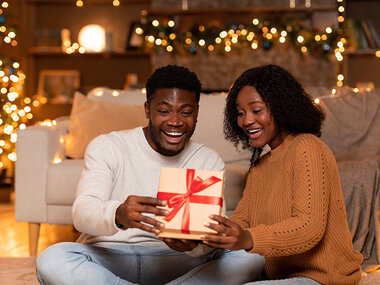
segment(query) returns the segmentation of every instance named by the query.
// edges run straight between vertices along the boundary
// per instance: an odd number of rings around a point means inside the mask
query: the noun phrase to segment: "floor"
[[[25,222],[16,222],[14,212],[13,193],[11,194],[10,202],[6,202],[0,203],[0,236],[2,237],[0,245],[0,257],[29,257],[28,232],[28,224]],[[80,234],[71,226],[63,225],[54,225],[42,224],[40,228],[40,233],[37,252],[39,254],[47,247],[58,242],[69,241],[75,241]]]

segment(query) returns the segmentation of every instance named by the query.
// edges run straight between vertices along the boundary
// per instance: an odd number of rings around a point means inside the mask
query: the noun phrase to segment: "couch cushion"
[[[76,92],[72,109],[70,116],[69,127],[69,133],[66,138],[65,143],[65,147],[66,155],[73,158],[83,158],[85,149],[90,141],[98,135],[114,131],[125,129],[131,129],[140,126],[145,126],[147,122],[143,105],[127,105],[114,102],[100,101],[94,101],[87,98],[78,92]]]
[[[220,154],[225,163],[228,163],[236,161],[250,159],[251,155],[250,151],[237,151],[232,142],[228,141],[224,138],[223,128],[224,112],[226,101],[226,94],[201,94],[200,102],[200,106],[197,125],[192,140],[202,143],[215,150]]]
[[[47,176],[46,195],[46,203],[49,205],[72,205],[75,198],[76,188],[79,181],[80,177],[84,164],[83,159],[65,159],[60,163],[51,165],[48,170]]]

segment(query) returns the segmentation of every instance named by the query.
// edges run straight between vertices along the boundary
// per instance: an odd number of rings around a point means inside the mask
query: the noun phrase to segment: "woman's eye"
[[[255,114],[259,113],[263,110],[262,109],[259,109],[251,111]]]
[[[242,112],[237,112],[237,116],[240,117],[244,115],[244,113]]]

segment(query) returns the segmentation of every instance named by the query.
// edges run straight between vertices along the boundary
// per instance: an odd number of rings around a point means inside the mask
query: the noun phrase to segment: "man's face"
[[[195,129],[198,112],[198,105],[196,101],[196,95],[190,91],[174,88],[163,89],[158,89],[153,95],[150,104],[145,103],[145,112],[149,122],[148,127],[144,129],[145,136],[150,146],[159,153],[166,156],[172,156],[181,152],[191,137]]]

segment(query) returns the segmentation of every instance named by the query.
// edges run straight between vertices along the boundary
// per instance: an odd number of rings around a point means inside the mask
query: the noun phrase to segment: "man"
[[[166,239],[160,240],[154,235],[164,226],[153,217],[168,214],[156,206],[165,205],[166,201],[156,199],[161,166],[197,169],[224,170],[224,163],[216,152],[203,145],[190,141],[196,125],[201,85],[195,74],[183,67],[169,65],[156,70],[147,81],[147,100],[145,104],[145,112],[149,122],[147,127],[110,133],[96,138],[89,144],[85,156],[85,166],[77,190],[77,197],[73,205],[72,214],[75,227],[84,234],[78,239],[77,243],[62,243],[54,245],[45,250],[37,259],[37,274],[40,284],[164,284],[171,281],[175,284],[238,284],[254,279],[263,266],[264,262],[261,256],[248,254],[243,251],[233,252],[210,248],[195,241],[188,240]],[[227,273],[225,268],[232,268]]]

